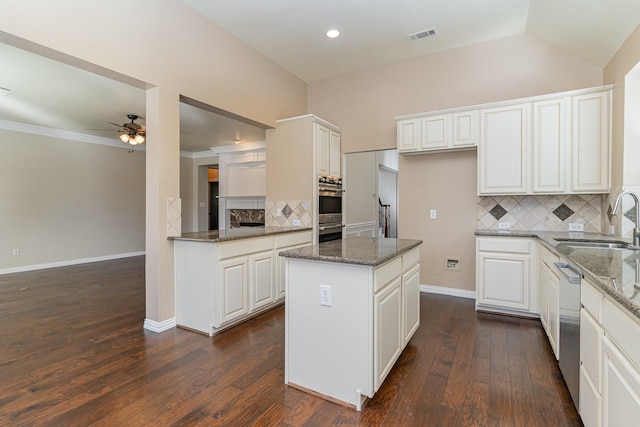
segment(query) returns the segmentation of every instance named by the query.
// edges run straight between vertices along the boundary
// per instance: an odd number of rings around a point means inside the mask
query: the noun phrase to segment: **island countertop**
[[[267,236],[286,233],[311,230],[311,227],[302,227],[268,226],[266,227],[245,227],[219,230],[215,230],[183,233],[179,236],[168,237],[169,240],[195,241],[204,242],[209,242],[213,243],[226,241],[243,239]]]
[[[308,260],[371,266],[378,266],[422,244],[422,240],[387,238],[355,237],[349,237],[344,239],[331,241],[281,252],[279,256]]]

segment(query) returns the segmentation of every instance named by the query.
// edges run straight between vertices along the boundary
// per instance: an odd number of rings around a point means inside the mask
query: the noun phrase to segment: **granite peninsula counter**
[[[280,257],[286,260],[285,277],[287,291],[285,317],[285,383],[300,389],[360,410],[363,402],[375,394],[418,327],[420,318],[419,291],[420,278],[419,247],[422,241],[405,239],[349,237],[343,239],[281,252]]]
[[[284,275],[284,259],[278,257],[278,252],[311,244],[311,227],[249,227],[235,229],[186,233],[169,239],[174,241],[174,271],[176,287],[176,322],[179,327],[211,335],[283,303],[285,294]]]

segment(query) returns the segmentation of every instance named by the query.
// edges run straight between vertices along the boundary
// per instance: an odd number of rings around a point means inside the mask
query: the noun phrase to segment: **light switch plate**
[[[569,231],[584,231],[584,224],[580,223],[569,223]]]

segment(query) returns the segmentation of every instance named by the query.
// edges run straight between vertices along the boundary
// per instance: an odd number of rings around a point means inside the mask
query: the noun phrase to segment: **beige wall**
[[[395,116],[497,101],[602,85],[602,69],[527,35],[518,35],[423,57],[309,84],[308,111],[341,127],[343,152],[393,148],[396,144]],[[398,237],[422,239],[424,243],[421,249],[421,283],[467,290],[475,290],[473,231],[477,226],[476,169],[475,152],[421,155],[413,157],[400,156]],[[462,273],[443,272],[444,256],[462,258]],[[438,220],[429,220],[427,211],[432,208],[438,209]]]
[[[0,252],[0,268],[13,270],[35,265],[62,263],[66,261],[117,256],[144,251],[145,199],[145,152],[137,151],[130,153],[125,149],[10,131],[0,130],[1,149],[0,158],[0,193],[2,197],[0,204],[0,234],[7,250]],[[20,256],[12,256],[12,248],[20,249]]]
[[[614,84],[613,103],[613,127],[612,131],[613,141],[612,164],[612,187],[619,188],[624,184],[637,185],[640,183],[623,183],[624,166],[624,128],[625,76],[640,60],[640,24],[623,44],[616,54],[604,69],[603,78],[605,84]],[[636,166],[638,159],[634,159]]]
[[[182,95],[273,127],[277,119],[306,113],[307,88],[305,83],[194,12],[178,0],[140,0],[133,2],[127,0],[46,2],[35,0],[14,1],[0,0],[0,41],[127,82],[134,82],[147,89],[146,106],[147,148],[146,157],[145,226],[147,327],[160,328],[174,317],[173,246],[166,236],[167,198],[180,198],[179,145],[179,96]],[[122,11],[138,18],[133,26],[123,23]]]

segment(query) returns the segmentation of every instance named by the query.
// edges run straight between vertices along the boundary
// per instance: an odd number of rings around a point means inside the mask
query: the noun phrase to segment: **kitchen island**
[[[233,229],[185,233],[169,239],[174,240],[174,269],[176,288],[176,323],[180,327],[209,335],[216,333],[283,303],[285,292],[283,272],[284,261],[276,255],[281,251],[311,244],[311,227],[247,227]]]
[[[285,383],[289,385],[359,410],[366,399],[373,397],[420,324],[419,293],[420,270],[419,261],[419,240],[351,237],[282,252],[280,256],[286,259],[285,280],[287,288],[285,330]]]

